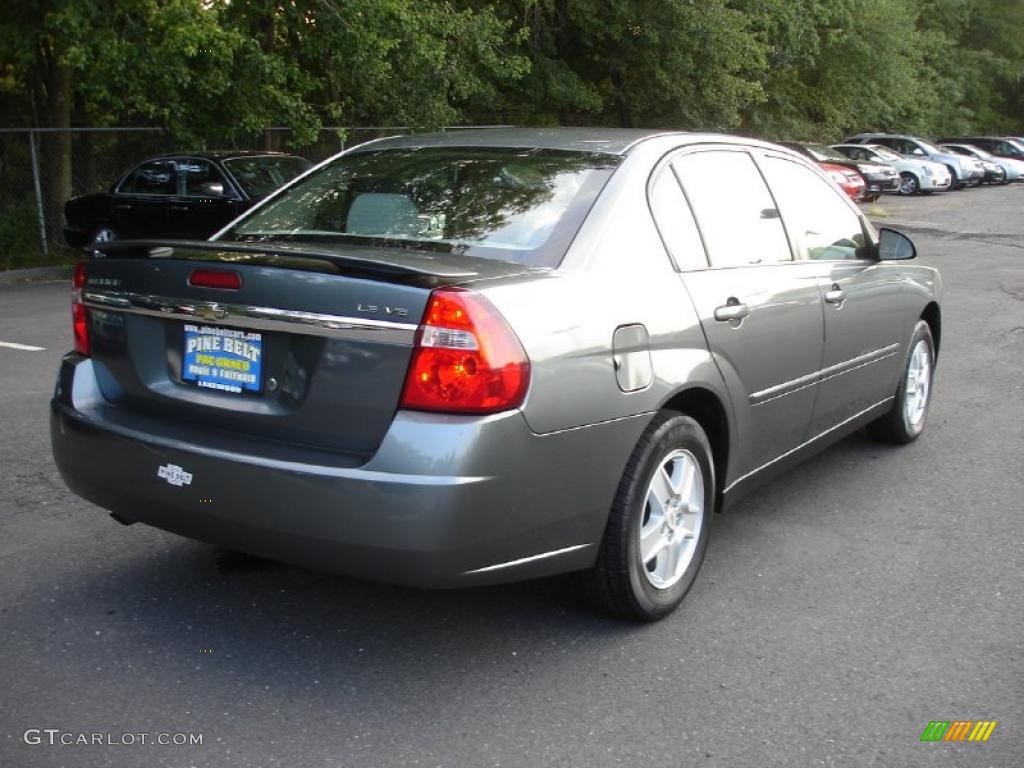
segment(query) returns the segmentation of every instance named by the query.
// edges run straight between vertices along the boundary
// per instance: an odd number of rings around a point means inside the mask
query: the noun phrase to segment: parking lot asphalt
[[[1024,184],[908,199],[889,197],[865,207],[878,224],[903,228],[915,238],[923,261],[941,267],[946,288],[942,347],[929,426],[917,443],[896,449],[853,435],[715,519],[706,564],[680,611],[658,624],[638,626],[599,617],[580,605],[567,578],[457,592],[422,592],[325,575],[237,555],[138,525],[124,528],[65,489],[49,456],[47,405],[60,356],[72,345],[66,284],[0,285],[0,341],[45,348],[39,352],[0,346],[0,766],[366,766],[901,766],[1015,767],[1024,764],[1024,459]],[[29,728],[89,734],[202,734],[202,745],[106,744],[25,744]],[[932,720],[998,720],[987,743],[920,742]]]

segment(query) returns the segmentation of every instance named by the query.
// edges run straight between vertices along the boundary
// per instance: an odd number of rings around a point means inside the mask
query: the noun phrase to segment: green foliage
[[[46,115],[60,81],[50,76],[62,67],[69,70],[75,121],[94,125],[137,123],[165,126],[184,144],[200,146],[242,141],[276,125],[292,127],[295,146],[310,144],[323,124],[401,124],[423,129],[476,118],[538,124],[587,123],[740,131],[782,138],[834,137],[855,129],[901,129],[933,134],[966,130],[1020,131],[1024,108],[1024,2],[1014,0],[279,0],[13,0],[0,31],[0,105],[20,104],[20,114]]]
[[[836,139],[856,130],[899,130],[933,136],[965,132],[1024,134],[1024,0],[116,0],[6,0],[0,32],[0,112],[19,116],[10,124],[157,125],[182,146],[252,145],[271,125],[291,128],[289,144],[298,149],[316,143],[323,125],[404,125],[421,131],[459,122],[657,126],[673,129],[736,131],[774,139]],[[40,136],[44,209],[52,238],[58,236],[61,205],[72,190],[73,162],[97,173],[94,141],[79,146],[90,158],[73,157],[69,135],[49,132]],[[4,246],[31,242],[25,206],[7,214],[0,236]]]

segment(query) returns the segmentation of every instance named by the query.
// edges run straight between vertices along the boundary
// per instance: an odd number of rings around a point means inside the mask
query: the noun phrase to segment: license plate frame
[[[264,339],[261,333],[243,329],[187,323],[183,327],[182,365],[181,376],[183,382],[197,387],[239,395],[259,395],[263,388],[263,367]]]

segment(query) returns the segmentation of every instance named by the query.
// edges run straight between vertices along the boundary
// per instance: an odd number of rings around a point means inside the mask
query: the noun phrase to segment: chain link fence
[[[152,156],[198,151],[198,146],[184,146],[161,128],[112,127],[59,129],[39,128],[0,128],[0,270],[68,262],[76,255],[62,241],[64,198],[108,190],[131,167]],[[356,144],[384,136],[413,133],[409,126],[362,126],[358,127],[325,127],[311,146],[295,147],[291,144],[291,129],[280,127],[270,129],[249,141],[218,149],[290,151],[318,162]],[[54,165],[53,139],[57,134],[70,139],[70,180],[54,184],[53,175],[60,172]],[[442,130],[506,127],[490,125],[486,126],[451,126]]]

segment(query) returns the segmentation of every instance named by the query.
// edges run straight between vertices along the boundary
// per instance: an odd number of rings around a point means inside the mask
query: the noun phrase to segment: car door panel
[[[236,193],[215,165],[207,160],[199,158],[186,158],[179,161],[177,195],[169,201],[169,224],[174,237],[206,239],[234,218],[241,209]],[[221,194],[214,194],[209,184],[220,184]]]
[[[157,160],[144,162],[128,176],[111,198],[111,218],[113,227],[119,237],[163,237],[168,235],[168,202],[175,192],[176,176],[174,161],[169,160]]]
[[[815,403],[823,333],[821,299],[814,265],[794,264],[689,272],[682,276],[697,310],[713,357],[732,394],[738,420],[748,425],[736,450],[743,454],[738,464],[743,474],[753,471],[803,442]],[[740,320],[718,319],[731,298],[749,313]]]
[[[749,152],[725,148],[684,153],[671,163],[692,210],[681,211],[679,217],[692,216],[696,222],[711,266],[684,271],[682,278],[697,312],[710,350],[730,390],[740,432],[735,466],[739,475],[748,475],[801,444],[812,414],[822,355],[823,323],[820,289],[814,266],[795,262],[775,204]]]
[[[900,369],[900,353],[904,323],[901,281],[896,266],[878,262],[861,218],[844,197],[816,173],[789,158],[768,153],[761,164],[782,209],[783,217],[806,262],[814,269],[823,298],[824,350],[820,383],[808,434],[808,439],[841,424],[894,393]]]

